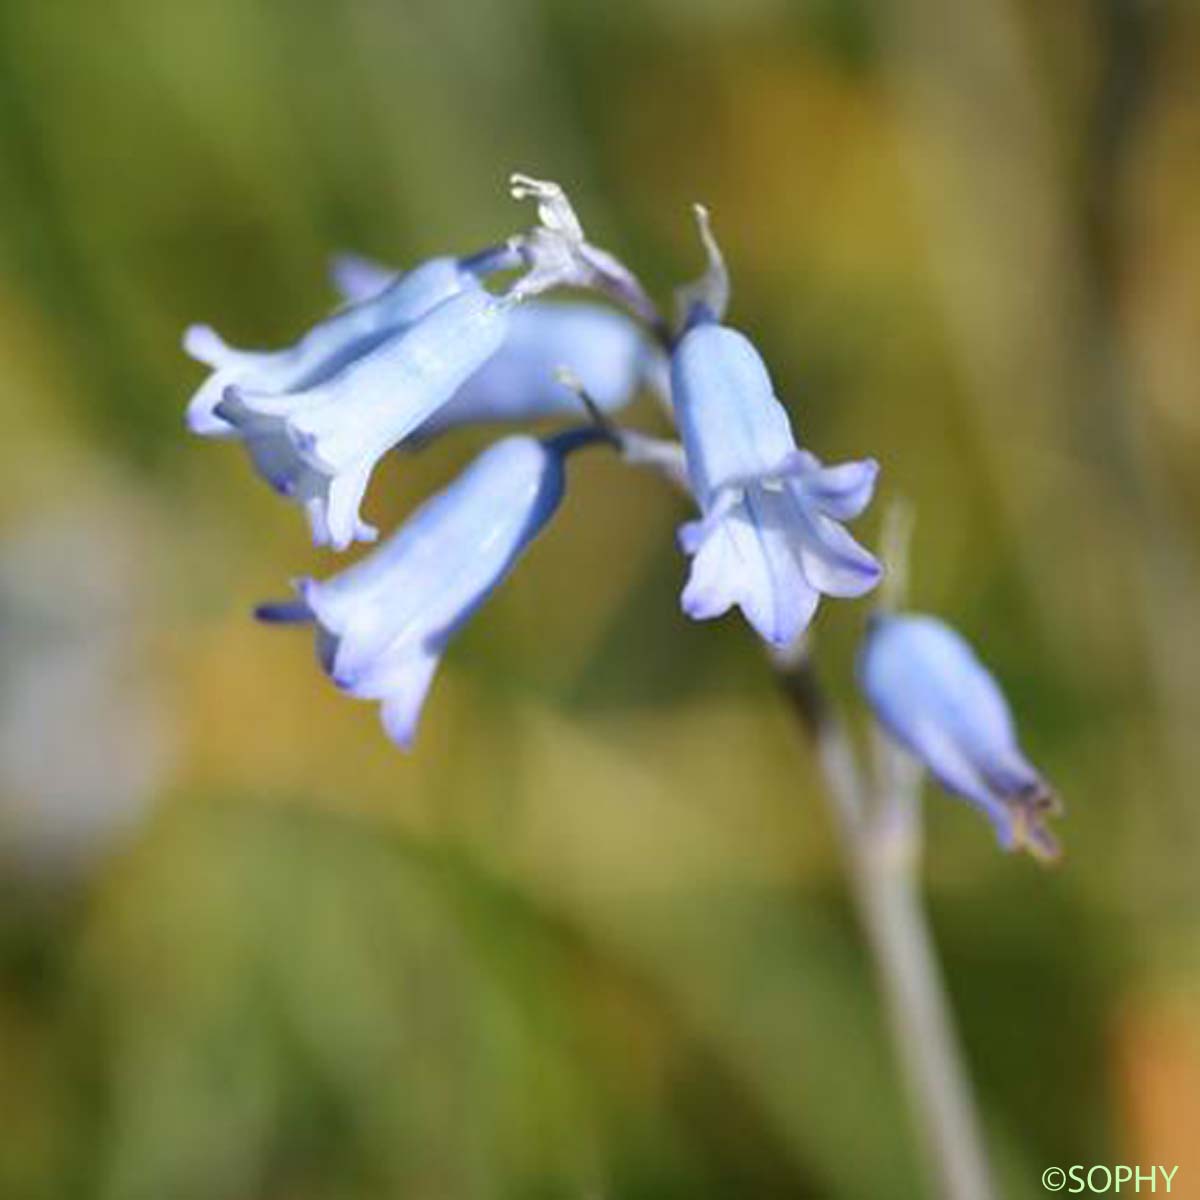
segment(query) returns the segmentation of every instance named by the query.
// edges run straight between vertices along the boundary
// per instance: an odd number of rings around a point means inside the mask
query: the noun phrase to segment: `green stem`
[[[995,1194],[973,1091],[965,1069],[939,963],[918,887],[919,821],[914,811],[903,821],[895,821],[897,806],[917,803],[916,792],[888,797],[886,822],[877,820],[849,738],[826,698],[808,657],[776,663],[780,684],[814,745],[847,866],[852,895],[873,959],[888,1014],[890,1030],[929,1167],[945,1200],[993,1200]]]

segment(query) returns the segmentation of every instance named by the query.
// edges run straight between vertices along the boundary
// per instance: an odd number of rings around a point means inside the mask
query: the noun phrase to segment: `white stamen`
[[[510,175],[510,192],[515,200],[533,199],[537,202],[539,222],[547,229],[574,243],[583,243],[586,239],[582,226],[563,188],[555,182],[538,180],[520,173]]]

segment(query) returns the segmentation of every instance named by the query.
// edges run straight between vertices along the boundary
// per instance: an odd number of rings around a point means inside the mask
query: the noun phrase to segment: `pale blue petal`
[[[213,368],[213,372],[193,396],[186,412],[190,430],[205,436],[230,436],[232,431],[216,411],[229,386],[256,393],[278,393],[315,387],[370,351],[395,330],[414,322],[445,300],[465,290],[478,290],[479,282],[452,257],[432,259],[404,275],[364,301],[343,308],[315,326],[291,346],[275,351],[250,351],[231,348],[208,326],[192,326],[185,332],[184,347],[188,354]]]
[[[755,484],[739,492],[725,489],[702,521],[685,524],[679,531],[680,546],[695,558],[682,601],[685,612],[699,620],[720,614],[736,603],[757,632],[771,644],[782,645],[793,641],[811,622],[820,594],[857,597],[876,586],[881,574],[880,564],[837,523],[815,509],[790,479],[773,485]]]
[[[283,393],[259,393],[231,385],[216,410],[243,438],[257,469],[274,487],[306,507],[315,543],[344,550],[353,540],[374,540],[374,530],[359,517],[359,508],[375,463],[448,399],[504,342],[509,309],[480,289],[458,292],[410,326],[401,328],[376,347],[315,387]]]
[[[766,367],[752,344],[743,335],[727,327],[707,322],[693,328],[682,338],[672,357],[671,392],[677,422],[687,455],[693,491],[702,508],[708,508],[719,490],[774,471],[797,449],[786,412],[775,396]]]
[[[421,506],[395,534],[358,562],[325,582],[302,581],[299,586],[302,603],[318,624],[320,659],[337,685],[355,696],[384,701],[384,724],[400,743],[411,740],[419,710],[441,653],[450,638],[510,572],[521,553],[551,517],[561,500],[564,480],[561,453],[551,444],[527,437],[511,437],[489,447],[456,480]]]
[[[423,706],[440,660],[437,654],[421,651],[408,657],[393,670],[381,695],[381,720],[388,737],[403,750],[410,750],[414,742]]]
[[[375,460],[357,462],[330,478],[323,508],[324,537],[314,537],[314,543],[343,549],[353,542],[374,542],[379,534],[376,528],[362,520],[359,510],[367,489]],[[314,524],[314,535],[318,532]]]
[[[882,619],[880,635],[884,645],[894,647],[892,653],[919,670],[927,705],[977,759],[1015,746],[1015,728],[1007,700],[966,639],[949,625],[933,617],[906,615]]]
[[[922,762],[943,788],[975,804],[991,821],[1001,841],[1007,845],[1012,841],[1012,813],[981,773],[977,763],[972,760],[947,728],[918,709],[906,717],[902,728],[887,726],[905,747]]]
[[[767,520],[786,530],[806,578],[813,587],[827,595],[844,598],[860,597],[876,587],[883,575],[879,561],[857,542],[838,522],[816,510],[798,489],[785,485],[782,490],[754,489],[762,498]]]
[[[681,339],[672,358],[671,395],[685,451],[691,488],[704,514],[700,525],[680,531],[686,550],[697,556],[683,603],[695,615],[723,611],[736,602],[761,636],[776,644],[796,638],[811,619],[819,596],[858,597],[875,588],[882,574],[880,563],[837,522],[859,515],[872,497],[878,466],[871,460],[825,468],[816,457],[796,445],[786,411],[776,398],[765,366],[752,344],[741,334],[704,317],[702,305],[691,314],[699,321]],[[741,507],[725,518],[731,499]]]
[[[914,754],[948,790],[968,798],[989,814],[1005,845],[1023,845],[1044,856],[1053,856],[1057,850],[1041,819],[1056,806],[1050,789],[1019,748],[1010,709],[999,687],[964,638],[946,624],[932,617],[904,614],[875,617],[858,662],[859,683],[878,720],[891,735]]]
[[[692,619],[703,620],[720,616],[752,594],[770,588],[762,557],[755,546],[738,545],[745,540],[737,530],[720,521],[713,524],[694,521],[680,528],[679,537],[682,547],[693,557],[687,582],[681,596],[681,607]]]
[[[819,602],[819,593],[806,579],[784,529],[763,520],[759,508],[761,496],[749,494],[716,522],[695,523],[680,530],[680,540],[694,555],[688,581],[681,599],[683,610],[694,619],[706,619],[720,615],[736,604],[754,629],[769,643],[783,646],[794,640],[810,622]]]
[[[356,254],[344,253],[335,256],[330,265],[330,276],[335,288],[345,303],[356,304],[379,295],[401,275],[398,271]]]
[[[597,304],[528,301],[513,312],[505,345],[474,375],[464,383],[452,400],[420,427],[416,436],[424,438],[452,427],[472,423],[529,421],[551,416],[584,417],[579,396],[556,378],[558,368],[568,367],[602,410],[610,412],[625,406],[633,397],[650,354],[638,324],[621,314]]]
[[[376,458],[396,444],[451,398],[456,390],[502,346],[507,329],[508,310],[483,291],[466,291],[455,295],[318,386],[289,394],[293,405],[288,418],[289,427],[303,438],[312,438],[309,456],[314,463],[335,472],[367,456]],[[242,392],[249,404],[255,399]]]
[[[806,498],[827,516],[841,521],[852,520],[864,511],[872,499],[880,465],[873,459],[868,459],[825,466],[809,451],[801,450],[795,455],[799,469],[789,475],[793,485],[802,490]]]

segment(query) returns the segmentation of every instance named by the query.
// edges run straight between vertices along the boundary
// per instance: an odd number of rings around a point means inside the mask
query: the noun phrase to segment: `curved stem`
[[[944,1200],[993,1200],[995,1194],[973,1092],[963,1062],[934,944],[918,889],[916,836],[895,837],[898,827],[910,835],[919,828],[914,811],[906,822],[878,822],[847,734],[825,696],[807,654],[792,660],[776,659],[778,679],[815,748],[846,862],[853,899],[871,952],[888,1013],[892,1037],[928,1163]],[[915,789],[889,797],[887,807],[894,814],[896,804],[916,805]]]

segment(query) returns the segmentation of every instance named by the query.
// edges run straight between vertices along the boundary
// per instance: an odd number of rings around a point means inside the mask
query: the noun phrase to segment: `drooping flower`
[[[694,208],[708,265],[704,275],[676,293],[683,330],[671,359],[671,397],[686,456],[690,487],[703,517],[680,528],[678,540],[693,562],[680,604],[695,620],[717,617],[736,605],[757,632],[772,645],[786,646],[801,634],[814,616],[821,594],[855,598],[873,589],[883,574],[879,562],[850,536],[840,523],[860,515],[872,497],[879,465],[870,459],[826,467],[813,454],[798,447],[785,409],[776,397],[766,366],[752,343],[741,333],[721,323],[730,295],[729,276],[704,206]]]
[[[383,724],[390,737],[404,748],[411,746],[426,695],[447,643],[510,572],[520,555],[556,511],[564,490],[564,457],[573,447],[591,439],[589,430],[583,436],[568,434],[542,441],[528,436],[510,436],[490,446],[454,482],[430,499],[390,538],[357,563],[324,582],[301,581],[298,602],[263,606],[258,615],[264,620],[310,620],[316,623],[318,652],[324,668],[337,685],[355,697],[381,701]]]
[[[350,284],[343,291],[350,303],[314,327],[291,346],[275,351],[242,350],[228,346],[212,327],[194,324],[184,334],[184,348],[189,355],[212,368],[212,372],[193,396],[185,414],[190,431],[207,437],[235,437],[236,429],[215,412],[230,385],[261,392],[280,393],[316,386],[374,348],[382,339],[422,317],[435,306],[463,290],[479,288],[477,276],[454,257],[433,258],[403,275],[374,276],[372,288],[364,280],[370,265],[358,259],[339,264]]]
[[[680,530],[681,546],[694,559],[682,599],[683,610],[695,619],[712,619],[736,604],[756,631],[773,645],[787,645],[803,631],[813,617],[821,595],[859,597],[874,588],[883,574],[878,561],[849,535],[840,523],[860,514],[871,499],[878,468],[872,459],[825,467],[811,454],[797,447],[786,412],[775,396],[766,367],[748,338],[704,314],[681,339],[672,358],[672,399],[687,458],[691,486],[703,516]]]
[[[913,614],[880,614],[873,618],[857,664],[859,685],[883,728],[924,765],[945,789],[974,803],[990,820],[1004,849],[1025,849],[1048,860],[1059,854],[1056,842],[1043,820],[1061,810],[1057,797],[1020,749],[1010,709],[999,687],[962,635],[935,617]]]
[[[412,323],[386,334],[370,349],[329,375],[283,392],[255,390],[234,383],[228,386],[215,414],[235,427],[260,473],[281,493],[305,506],[315,543],[344,550],[353,540],[373,540],[376,532],[359,517],[359,507],[375,463],[452,397],[459,387],[502,346],[507,332],[510,304],[477,287],[469,287],[447,298]]]

